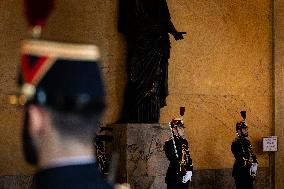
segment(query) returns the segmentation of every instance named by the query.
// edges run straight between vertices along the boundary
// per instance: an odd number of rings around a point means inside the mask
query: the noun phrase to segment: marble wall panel
[[[179,114],[179,106],[185,106],[186,108],[184,119],[186,127],[186,133],[189,140],[193,160],[194,160],[199,168],[205,169],[209,167],[214,168],[228,168],[232,166],[233,158],[230,148],[231,143],[235,137],[235,123],[241,119],[239,112],[244,109],[247,110],[247,120],[249,127],[249,134],[255,151],[260,161],[261,166],[267,166],[269,162],[268,154],[263,152],[262,151],[262,137],[271,135],[272,131],[272,111],[267,108],[272,106],[272,98],[268,96],[267,97],[255,96],[247,96],[243,97],[237,96],[222,96],[200,95],[174,95],[169,98],[169,103],[173,97],[180,100],[178,104],[173,104],[174,109],[163,109],[165,117],[174,117]],[[162,118],[164,123],[168,120],[163,118]],[[208,161],[208,157],[212,157],[212,160]],[[189,100],[191,103],[187,104]]]

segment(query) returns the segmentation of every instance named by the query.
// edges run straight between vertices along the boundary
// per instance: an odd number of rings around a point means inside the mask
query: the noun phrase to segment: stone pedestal
[[[164,180],[167,168],[169,163],[167,159],[163,150],[163,145],[166,140],[168,140],[171,135],[170,130],[168,124],[115,124],[109,126],[113,128],[113,134],[114,138],[113,145],[113,152],[117,152],[120,156],[119,161],[116,180],[120,182],[126,182],[130,183],[132,189],[158,189],[166,188]]]

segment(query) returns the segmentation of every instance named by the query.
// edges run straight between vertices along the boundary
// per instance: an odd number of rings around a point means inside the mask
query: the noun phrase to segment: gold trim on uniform
[[[54,58],[62,59],[75,60],[85,60],[96,61],[100,59],[100,54],[99,49],[97,46],[89,44],[64,43],[62,42],[55,42],[39,40],[23,40],[21,48],[22,54],[27,54],[39,56],[46,56]]]
[[[48,58],[40,68],[35,75],[31,82],[31,84],[34,84],[32,85],[37,86],[40,81],[42,78],[49,70],[56,61],[56,59],[48,57]]]
[[[27,83],[26,83],[22,86],[21,90],[21,94],[22,94],[28,99],[29,99],[34,96],[34,95],[36,91],[36,89],[34,85]]]

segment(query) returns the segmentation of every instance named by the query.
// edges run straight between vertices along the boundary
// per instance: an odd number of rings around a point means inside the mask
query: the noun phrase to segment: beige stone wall
[[[280,189],[284,188],[284,177],[283,179],[284,171],[284,164],[283,160],[284,154],[284,146],[283,148],[284,140],[284,129],[283,125],[284,119],[284,45],[283,47],[284,41],[284,1],[275,0],[274,3],[274,40],[275,38],[274,47],[275,73],[275,135],[278,136],[279,149],[275,157],[275,183],[276,189]]]
[[[15,0],[7,1],[0,1],[0,175],[19,175],[31,172],[32,168],[26,165],[23,159],[21,148],[21,141],[20,137],[21,133],[21,126],[20,124],[22,115],[20,109],[10,106],[7,102],[7,95],[16,91],[16,79],[17,67],[20,58],[19,53],[19,43],[25,36],[25,21],[21,11],[21,4]]]
[[[228,168],[232,166],[233,160],[230,150],[230,145],[235,136],[234,124],[240,119],[239,111],[247,110],[251,137],[262,167],[268,166],[268,155],[261,151],[261,137],[271,135],[274,109],[273,104],[273,70],[271,52],[271,27],[272,17],[271,0],[226,1],[186,0],[168,0],[168,4],[177,29],[188,32],[184,40],[176,42],[171,38],[172,46],[169,70],[169,97],[167,98],[168,106],[162,109],[160,123],[166,123],[173,117],[178,116],[180,106],[186,106],[185,120],[187,127],[186,131],[191,143],[191,151],[196,169],[207,169]],[[101,48],[102,58],[102,68],[107,87],[109,107],[104,118],[104,123],[114,123],[119,116],[125,80],[125,43],[122,36],[116,31],[117,0],[106,0],[102,1],[84,0],[80,1],[74,0],[58,0],[57,8],[50,18],[44,31],[43,38],[64,41],[73,41],[97,44]],[[20,42],[26,35],[26,23],[21,10],[21,4],[17,0],[0,1],[0,62],[0,95],[1,99],[0,112],[1,141],[0,146],[0,175],[31,173],[32,169],[23,163],[20,148],[20,132],[21,112],[13,107],[8,106],[5,102],[6,95],[15,90],[16,66],[19,61],[18,49]]]

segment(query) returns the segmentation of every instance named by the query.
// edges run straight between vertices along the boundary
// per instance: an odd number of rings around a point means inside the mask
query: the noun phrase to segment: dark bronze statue
[[[166,105],[166,98],[168,94],[168,60],[170,56],[170,48],[169,33],[173,35],[176,40],[182,40],[184,32],[178,32],[171,21],[171,19],[166,0],[119,0],[119,9],[118,30],[125,35],[127,42],[127,81],[124,98],[124,105],[120,122],[127,123],[156,123],[159,121],[160,113],[160,109]]]

